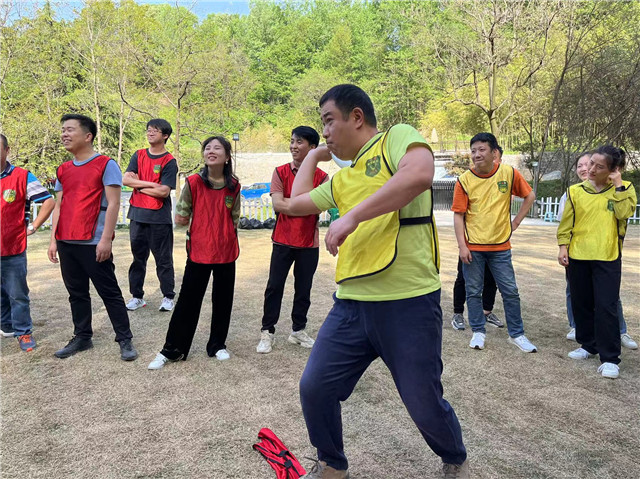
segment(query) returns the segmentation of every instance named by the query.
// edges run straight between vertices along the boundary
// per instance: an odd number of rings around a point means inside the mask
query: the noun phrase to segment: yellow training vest
[[[494,174],[489,177],[479,177],[473,171],[469,170],[462,174],[458,180],[469,199],[468,208],[465,214],[465,229],[467,240],[470,245],[497,245],[506,243],[510,238],[512,232],[510,210],[514,171],[512,167],[501,163]]]
[[[586,189],[584,183],[573,185],[569,188],[567,198],[572,204],[574,211],[574,223],[568,248],[569,258],[583,260],[615,261],[619,256],[621,251],[621,245],[626,229],[626,220],[617,220],[614,211],[614,201],[615,187],[611,185],[599,192]],[[631,182],[623,181],[623,184],[627,189]]]
[[[401,225],[430,225],[432,229],[432,250],[437,269],[439,269],[439,259],[437,249],[437,235],[432,219],[433,208],[432,195],[429,196],[431,216],[400,219],[398,210],[391,212],[361,223],[353,233],[348,236],[344,243],[340,246],[335,278],[337,284],[348,280],[376,274],[388,268],[395,260],[397,253],[397,239]],[[385,156],[384,150],[388,131],[378,138],[363,152],[355,159],[350,167],[343,168],[334,175],[331,181],[332,195],[342,217],[353,208],[381,188],[394,175]]]

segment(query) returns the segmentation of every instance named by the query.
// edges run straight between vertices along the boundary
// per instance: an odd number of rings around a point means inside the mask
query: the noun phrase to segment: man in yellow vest
[[[473,332],[469,347],[480,350],[484,349],[486,334],[486,318],[483,313],[482,300],[485,266],[488,265],[502,295],[510,342],[524,352],[536,352],[537,348],[525,336],[521,313],[520,300],[512,264],[510,239],[512,232],[516,230],[535,200],[535,194],[519,172],[512,167],[496,161],[499,154],[499,147],[495,136],[490,133],[479,133],[472,138],[470,143],[473,168],[463,173],[455,185],[452,209],[454,213],[454,226],[464,273],[469,322]],[[510,207],[512,194],[525,199],[515,219],[511,219]]]
[[[446,477],[469,478],[467,457],[458,420],[451,406],[442,396],[441,372],[442,314],[440,304],[439,262],[436,229],[432,219],[432,198],[430,189],[434,172],[433,155],[424,138],[409,125],[395,125],[385,132],[379,132],[372,102],[366,93],[355,85],[338,85],[326,92],[320,100],[321,117],[327,144],[309,152],[294,180],[288,211],[293,215],[308,215],[332,208],[339,208],[340,218],[332,223],[325,237],[326,248],[334,256],[339,252],[336,273],[337,290],[332,309],[319,331],[300,383],[301,404],[311,442],[316,447],[319,460],[305,479],[343,479],[349,477],[347,460],[343,447],[340,402],[348,398],[363,373],[378,356],[388,367],[406,407],[428,445],[442,460]],[[331,161],[331,154],[351,162],[351,167],[343,168],[327,183],[313,189],[313,176],[319,161]]]

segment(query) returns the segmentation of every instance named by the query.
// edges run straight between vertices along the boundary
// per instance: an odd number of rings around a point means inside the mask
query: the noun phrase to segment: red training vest
[[[175,158],[169,153],[165,153],[162,157],[153,159],[149,157],[148,151],[145,149],[137,150],[138,172],[138,176],[140,180],[161,184],[161,180],[162,170],[166,164]],[[130,198],[130,205],[136,207],[157,210],[163,206],[164,198],[155,198],[140,192],[135,188]]]
[[[101,200],[104,189],[102,180],[107,163],[112,159],[107,156],[100,155],[80,166],[74,165],[73,161],[68,161],[59,166],[57,172],[57,177],[61,184],[63,193],[55,236],[56,240],[91,240],[95,234],[98,218],[101,208]]]
[[[277,215],[276,224],[272,236],[272,241],[275,243],[297,248],[310,248],[314,246],[315,231],[319,217],[318,215],[310,215],[298,217],[280,213]],[[276,171],[283,184],[283,198],[290,198],[293,183],[295,176],[292,169],[291,164],[286,164],[276,168]],[[329,175],[317,167],[313,179],[313,186],[314,188],[322,184],[325,178]]]
[[[2,197],[0,200],[0,220],[1,232],[0,253],[2,257],[17,255],[23,253],[26,248],[26,231],[25,214],[26,190],[28,171],[18,167],[14,167],[10,174],[0,180],[0,189],[2,193]]]
[[[191,223],[187,235],[187,251],[189,259],[194,263],[207,264],[219,264],[235,262],[239,255],[239,247],[237,234],[231,214],[233,206],[240,190],[240,184],[236,183],[234,192],[226,187],[219,189],[214,189],[207,186],[199,174],[193,174],[186,179],[189,184],[192,200],[192,208]]]

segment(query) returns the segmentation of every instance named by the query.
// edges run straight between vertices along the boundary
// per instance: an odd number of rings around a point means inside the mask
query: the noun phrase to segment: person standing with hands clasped
[[[203,142],[202,149],[205,165],[200,172],[188,177],[176,209],[175,221],[177,225],[190,226],[187,235],[187,261],[179,297],[170,322],[164,346],[149,365],[148,369],[161,369],[166,363],[187,359],[199,319],[202,303],[211,276],[213,274],[211,329],[206,349],[208,355],[221,361],[231,358],[225,343],[229,327],[232,309],[235,283],[236,261],[239,255],[237,228],[240,210],[240,183],[233,173],[230,144],[223,136],[211,136]]]
[[[588,180],[570,187],[567,193],[567,201],[557,233],[559,249],[558,262],[567,269],[571,296],[571,303],[576,329],[576,341],[582,346],[568,354],[574,360],[585,360],[598,354],[601,364],[597,371],[604,377],[614,379],[619,376],[621,341],[618,317],[618,305],[621,276],[621,257],[623,240],[626,232],[627,220],[635,210],[637,198],[634,187],[630,182],[622,180],[621,173],[625,164],[625,151],[607,144],[594,151],[589,161],[589,175]]]

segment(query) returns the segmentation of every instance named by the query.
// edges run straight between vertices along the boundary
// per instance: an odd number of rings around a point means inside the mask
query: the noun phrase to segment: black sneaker
[[[126,339],[119,341],[121,353],[121,359],[125,361],[132,361],[138,358],[138,354],[132,343],[132,339]]]
[[[59,358],[67,358],[79,352],[87,350],[92,348],[93,344],[91,339],[85,339],[74,336],[65,347],[55,352],[54,355]]]
[[[485,314],[486,323],[492,326],[499,328],[504,328],[504,323],[492,312],[488,314]]]

